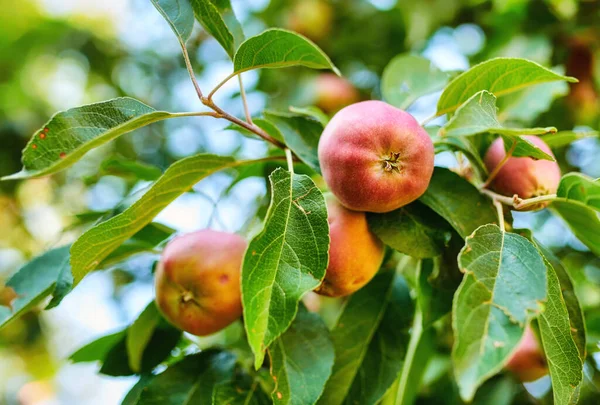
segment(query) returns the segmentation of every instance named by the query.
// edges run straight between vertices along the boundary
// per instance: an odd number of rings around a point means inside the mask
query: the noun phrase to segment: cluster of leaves
[[[72,356],[73,361],[102,361],[101,372],[111,375],[141,375],[141,379],[125,399],[124,404],[242,403],[331,404],[409,404],[415,400],[433,344],[433,338],[451,313],[452,335],[452,368],[462,400],[474,400],[479,387],[501,371],[522,338],[527,325],[533,323],[538,330],[549,365],[555,404],[576,403],[586,354],[584,319],[570,279],[560,262],[526,230],[512,229],[509,217],[499,216],[491,200],[478,189],[488,176],[479,153],[489,134],[500,135],[513,156],[553,160],[521,135],[543,133],[549,146],[564,146],[578,137],[552,128],[516,128],[504,126],[498,117],[497,99],[535,85],[574,80],[531,61],[514,58],[492,58],[455,77],[441,71],[424,58],[414,55],[398,55],[386,68],[382,82],[383,100],[404,109],[421,97],[443,89],[435,117],[448,116],[443,127],[428,127],[438,153],[446,150],[464,155],[473,169],[471,179],[444,168],[436,168],[428,190],[418,201],[391,213],[369,215],[370,228],[393,250],[380,273],[365,287],[345,302],[334,326],[329,329],[319,315],[306,310],[299,301],[322,282],[327,267],[329,240],[325,200],[314,180],[320,174],[316,148],[327,117],[316,109],[293,109],[284,112],[264,111],[263,116],[243,121],[226,113],[212,102],[212,95],[229,80],[250,69],[297,66],[338,71],[329,58],[311,40],[287,30],[271,29],[246,39],[228,0],[152,0],[177,37],[198,95],[209,111],[186,113],[161,112],[133,98],[120,98],[59,112],[34,134],[23,153],[23,170],[7,179],[25,179],[53,174],[72,165],[90,150],[138,128],[157,121],[188,116],[204,116],[227,119],[243,134],[264,139],[272,144],[272,153],[262,159],[241,161],[225,156],[201,154],[179,160],[160,175],[141,165],[126,167],[113,161],[112,169],[125,170],[154,181],[143,194],[120,210],[102,218],[71,245],[54,249],[28,263],[7,282],[0,295],[0,327],[52,295],[48,309],[56,306],[89,272],[104,268],[131,255],[160,247],[174,231],[151,221],[161,210],[205,177],[222,170],[232,170],[242,176],[270,161],[277,167],[270,175],[270,204],[262,230],[251,240],[242,270],[244,328],[224,343],[189,355],[190,342],[163,321],[152,303],[129,328],[91,343]],[[562,179],[556,196],[551,196],[550,210],[564,219],[579,239],[600,256],[600,183],[577,173],[568,173]],[[198,86],[185,48],[196,19],[221,45],[232,60],[233,72],[206,97]],[[294,163],[309,174],[294,173]]]

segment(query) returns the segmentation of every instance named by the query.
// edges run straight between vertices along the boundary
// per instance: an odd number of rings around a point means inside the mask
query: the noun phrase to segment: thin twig
[[[544,202],[557,200],[557,194],[550,194],[542,196],[526,199],[522,199],[516,194],[512,197],[503,196],[492,191],[485,189],[481,189],[480,191],[494,200],[506,205],[511,206],[517,210],[521,209]]]
[[[184,43],[180,41],[180,43],[186,67],[197,94],[200,100],[204,100],[203,94],[197,81],[191,63],[187,49]]]
[[[493,201],[495,207],[496,207],[498,218],[500,228],[502,232],[505,232],[505,223],[504,219],[503,208],[501,202],[495,199]]]
[[[249,124],[253,125],[253,123],[250,112],[248,106],[246,94],[243,83],[241,73],[238,77],[240,92],[241,97],[246,118],[246,120]]]
[[[233,72],[224,79],[210,92],[206,98],[209,101],[211,101],[214,95],[221,87],[238,74],[238,72]]]
[[[511,147],[508,152],[505,156],[493,170],[489,175],[487,179],[481,186],[481,188],[487,188],[500,171],[502,168],[512,156],[517,145],[517,141],[513,141],[513,143]]]

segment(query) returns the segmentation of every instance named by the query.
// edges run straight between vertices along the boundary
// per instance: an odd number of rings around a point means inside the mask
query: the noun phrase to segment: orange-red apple
[[[323,283],[315,291],[320,294],[335,297],[349,295],[361,288],[371,280],[380,268],[384,254],[384,247],[382,243],[369,229],[365,213],[349,210],[340,204],[332,195],[328,194],[326,198],[327,204],[330,233],[329,263]]]
[[[202,230],[175,238],[165,248],[155,274],[156,303],[159,309],[166,319],[175,326],[192,334],[202,336],[214,333],[229,325],[241,316],[242,310],[240,284],[240,274],[243,258],[247,245],[243,238],[235,234],[206,230]]]
[[[345,107],[334,116],[324,130],[318,146],[319,159],[324,179],[331,191],[344,206],[352,210],[382,213],[397,209],[419,198],[427,188],[433,172],[434,162],[434,149],[431,139],[427,133],[410,114],[381,101],[364,101]]]

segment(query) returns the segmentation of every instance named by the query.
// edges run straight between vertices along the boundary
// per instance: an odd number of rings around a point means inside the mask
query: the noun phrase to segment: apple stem
[[[499,225],[502,232],[505,232],[505,223],[504,219],[503,208],[501,202],[495,199],[493,201],[494,205],[496,208],[498,216]]]
[[[291,150],[288,148],[286,148],[285,151],[288,167],[289,172],[293,175],[294,174],[293,159]]]
[[[486,181],[479,187],[483,189],[488,187],[500,171],[502,168],[512,156],[516,147],[517,143],[518,142],[514,141],[511,147],[502,160],[493,170],[488,177]]]
[[[501,195],[486,189],[481,189],[480,191],[494,200],[506,205],[511,206],[517,210],[541,203],[542,202],[553,201],[557,199],[557,194],[550,194],[532,198],[526,199],[521,199],[516,193],[513,197],[509,197]]]
[[[240,89],[240,93],[246,118],[246,120],[250,125],[254,125],[251,116],[248,105],[247,100],[246,94],[242,79],[241,73],[238,77],[239,85]]]

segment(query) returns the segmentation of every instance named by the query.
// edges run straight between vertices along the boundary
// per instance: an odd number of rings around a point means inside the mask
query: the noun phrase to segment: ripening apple
[[[537,160],[527,157],[510,157],[499,171],[491,183],[492,188],[497,192],[510,197],[517,195],[522,199],[526,199],[556,193],[561,175],[560,169],[557,162],[546,160]],[[500,137],[492,143],[485,156],[484,161],[488,171],[492,172],[506,156],[503,139]],[[523,136],[528,140],[543,151],[553,157],[553,153],[547,144],[540,138],[536,136]],[[527,207],[527,210],[541,209],[549,204],[545,202]]]
[[[158,308],[167,320],[175,326],[194,335],[202,336],[214,333],[226,327],[240,317],[242,313],[240,282],[240,275],[242,263],[247,244],[240,235],[210,230],[202,230],[175,238],[165,248],[155,274],[156,301]]]
[[[326,37],[330,32],[333,21],[333,7],[323,0],[297,0],[288,13],[286,26],[291,30],[301,34],[313,40],[318,42]]]
[[[505,368],[516,375],[522,382],[529,382],[534,381],[548,374],[548,369],[546,359],[540,348],[539,344],[536,337],[531,328],[527,326],[523,337],[517,348],[509,360]]]
[[[321,137],[318,147],[318,154],[324,179],[330,190],[344,206],[352,210],[382,213],[397,209],[419,198],[428,187],[434,169],[434,147],[429,135],[410,114],[381,101],[364,101],[347,106],[338,112],[327,125]]]
[[[322,295],[336,297],[349,295],[366,285],[374,276],[380,268],[384,255],[384,247],[381,241],[369,230],[365,212],[351,211],[340,204],[333,195],[327,194],[326,198],[330,231],[329,263],[323,283],[317,288],[316,292]]]
[[[314,91],[315,95],[314,100],[315,105],[328,114],[334,113],[338,111],[342,108],[349,105],[360,101],[360,95],[356,88],[346,79],[332,73],[322,73],[316,79],[314,85]]]

